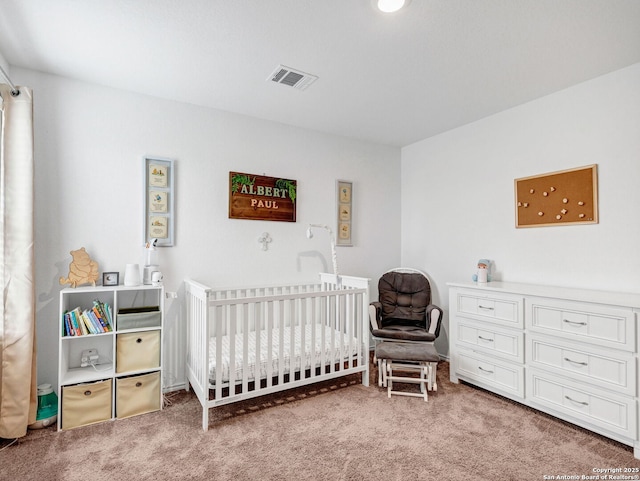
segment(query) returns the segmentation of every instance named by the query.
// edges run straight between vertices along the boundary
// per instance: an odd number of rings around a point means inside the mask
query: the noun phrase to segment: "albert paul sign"
[[[235,172],[229,172],[229,218],[292,222],[296,222],[296,204],[297,182],[293,180],[278,178]]]

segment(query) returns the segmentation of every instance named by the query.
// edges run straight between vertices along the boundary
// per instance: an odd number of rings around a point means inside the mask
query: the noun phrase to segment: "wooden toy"
[[[68,284],[74,288],[80,285],[89,283],[95,287],[98,276],[98,263],[92,260],[84,247],[79,248],[81,249],[70,251],[73,259],[69,266],[69,273],[66,279],[64,277],[60,277],[59,281],[61,285]]]

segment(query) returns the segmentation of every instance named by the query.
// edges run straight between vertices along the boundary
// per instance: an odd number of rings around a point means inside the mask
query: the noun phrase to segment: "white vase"
[[[140,285],[140,273],[139,264],[126,264],[124,279],[124,286],[136,286]]]

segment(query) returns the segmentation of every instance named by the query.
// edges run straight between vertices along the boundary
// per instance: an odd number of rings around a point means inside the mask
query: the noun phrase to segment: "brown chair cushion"
[[[409,341],[417,341],[430,342],[436,340],[436,334],[429,332],[422,327],[403,325],[390,325],[381,329],[376,329],[372,330],[372,334],[377,337],[382,338]]]
[[[428,280],[420,274],[416,273],[387,272],[380,279],[378,284],[379,300],[382,306],[382,328],[392,323],[397,325],[399,320],[406,325],[419,325],[424,328],[425,326],[426,309],[431,300],[430,286]]]

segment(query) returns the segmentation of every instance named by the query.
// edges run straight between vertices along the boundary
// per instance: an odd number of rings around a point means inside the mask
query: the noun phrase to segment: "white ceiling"
[[[233,112],[335,134],[401,147],[640,61],[640,0],[413,0],[405,11],[389,15],[375,11],[371,0],[0,0],[0,51],[9,64],[132,91]],[[280,63],[319,76],[318,80],[304,92],[265,80]]]

